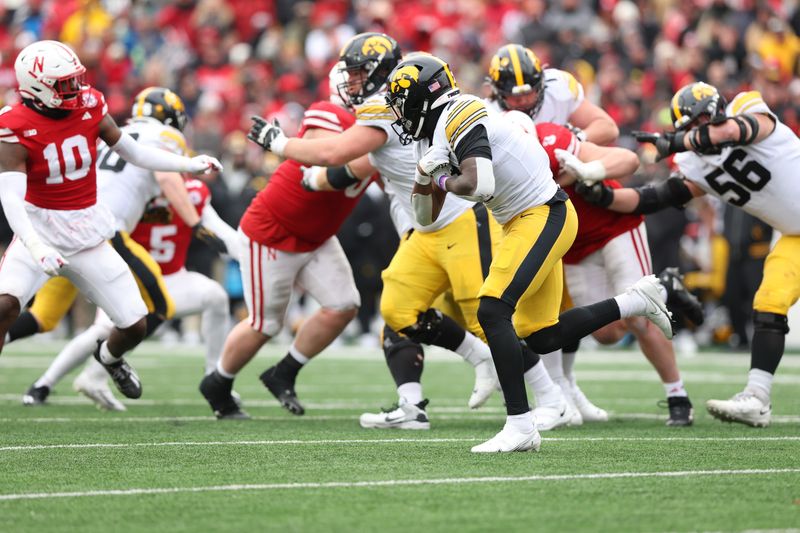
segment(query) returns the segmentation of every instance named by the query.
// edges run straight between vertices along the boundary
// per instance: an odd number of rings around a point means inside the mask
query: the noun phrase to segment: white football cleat
[[[706,406],[708,411],[713,417],[726,422],[735,422],[745,424],[754,427],[766,427],[770,424],[771,414],[771,404],[765,403],[754,394],[748,391],[744,391],[737,394],[728,400],[717,400],[711,399],[706,402]]]
[[[127,411],[126,406],[114,396],[109,386],[105,374],[101,379],[97,379],[85,370],[77,376],[73,382],[73,389],[91,399],[96,405],[100,409],[112,411]]]
[[[471,448],[471,453],[506,453],[510,452],[539,451],[541,444],[541,437],[535,426],[530,432],[522,432],[506,424],[502,430],[492,438],[485,442]]]
[[[549,431],[560,427],[569,425],[574,417],[575,411],[566,399],[563,399],[560,405],[550,406],[539,406],[532,410],[536,428],[540,431]]]
[[[469,409],[476,409],[482,406],[496,390],[500,389],[498,379],[492,359],[488,359],[480,363],[474,367],[475,373],[475,382],[473,390],[468,402]]]
[[[430,425],[425,408],[428,404],[428,400],[424,400],[418,404],[414,404],[408,403],[405,399],[401,399],[398,403],[387,409],[383,409],[381,413],[363,413],[360,417],[360,424],[362,428],[393,429],[426,430],[430,429]]]
[[[582,421],[587,422],[607,422],[609,418],[608,412],[596,406],[588,399],[580,388],[576,385],[571,386],[571,396],[577,409],[582,417]]]
[[[646,307],[645,311],[642,315],[659,328],[664,334],[667,339],[672,339],[673,335],[673,331],[671,321],[672,313],[668,310],[661,294],[661,285],[657,278],[653,275],[649,275],[642,278],[625,291],[628,293],[634,292],[646,301]]]

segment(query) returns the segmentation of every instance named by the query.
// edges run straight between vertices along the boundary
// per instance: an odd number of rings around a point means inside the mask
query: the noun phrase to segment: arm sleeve
[[[160,171],[191,172],[191,167],[189,158],[156,148],[138,143],[127,133],[123,131],[121,137],[115,145],[109,148],[118,153],[125,160],[135,165],[149,170]]]
[[[458,161],[462,161],[467,158],[472,157],[482,157],[491,160],[492,154],[487,132],[483,125],[478,125],[467,133],[460,141],[454,151]]]
[[[240,244],[237,231],[222,220],[210,204],[208,204],[202,209],[201,221],[203,225],[215,233],[224,241],[228,251],[228,255],[237,260],[240,256]]]
[[[27,178],[24,173],[15,171],[0,172],[0,200],[7,220],[15,235],[27,246],[33,242],[40,241],[39,235],[33,227],[24,205],[24,201],[27,185]]]

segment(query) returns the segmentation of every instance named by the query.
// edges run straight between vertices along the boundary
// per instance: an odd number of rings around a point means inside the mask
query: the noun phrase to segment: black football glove
[[[223,240],[214,232],[206,227],[201,222],[192,227],[192,236],[202,242],[218,254],[227,254],[227,246]]]
[[[639,143],[651,143],[655,145],[658,155],[655,161],[659,161],[675,153],[687,151],[687,149],[684,145],[684,139],[686,132],[683,131],[675,132],[653,133],[651,132],[635,131],[631,133]]]
[[[585,200],[589,203],[595,205],[602,207],[608,207],[613,202],[614,198],[613,189],[607,186],[601,180],[590,185],[585,182],[580,181],[576,181],[574,187],[576,192]]]

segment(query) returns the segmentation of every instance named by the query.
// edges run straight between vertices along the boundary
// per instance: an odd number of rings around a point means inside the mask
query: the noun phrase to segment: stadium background
[[[111,114],[122,124],[128,115],[132,96],[145,86],[158,85],[175,89],[186,103],[191,122],[186,134],[196,151],[219,156],[226,168],[222,174],[205,177],[214,195],[214,207],[234,228],[255,193],[264,186],[279,160],[244,139],[252,114],[278,118],[289,134],[296,132],[305,105],[328,96],[327,74],[345,40],[360,31],[383,31],[398,39],[404,51],[427,50],[449,61],[464,91],[486,95],[483,78],[493,52],[505,42],[529,45],[547,65],[571,71],[585,87],[587,97],[609,112],[620,127],[619,145],[638,150],[643,164],[631,182],[665,178],[668,166],[654,163],[654,153],[636,144],[629,132],[639,129],[657,130],[669,127],[668,99],[681,86],[695,80],[709,81],[729,99],[741,90],[758,89],[771,109],[797,133],[800,129],[800,9],[795,2],[740,0],[518,0],[514,1],[446,0],[369,1],[213,0],[143,1],[119,0],[4,0],[0,6],[0,104],[17,101],[13,62],[19,49],[38,39],[58,39],[75,48],[88,70],[89,82],[105,93]],[[742,212],[704,198],[683,211],[672,210],[647,218],[655,269],[675,263],[690,273],[686,280],[707,302],[708,325],[692,334],[685,334],[678,349],[693,350],[696,343],[746,349],[751,302],[772,235],[771,229]],[[369,193],[339,235],[353,265],[364,305],[359,320],[349,331],[349,337],[369,339],[375,320],[375,299],[380,289],[380,271],[392,254],[396,240],[380,190]],[[192,247],[190,267],[226,281],[235,313],[239,308],[235,268],[221,263],[201,246]],[[83,327],[92,315],[81,306],[72,315],[71,329]],[[12,234],[3,220],[0,239],[8,243]]]

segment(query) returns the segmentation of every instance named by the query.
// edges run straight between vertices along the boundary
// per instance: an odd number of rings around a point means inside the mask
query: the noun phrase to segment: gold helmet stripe
[[[519,56],[517,51],[516,46],[512,45],[508,47],[509,53],[516,80],[516,86],[520,86],[524,85],[522,70]]]
[[[449,80],[452,88],[456,88],[457,86],[452,73],[447,63],[435,56],[431,55],[430,57],[442,65]]]
[[[137,97],[135,111],[133,114],[134,118],[144,116],[143,112],[145,101],[147,97],[156,87],[149,87],[140,92]]]
[[[672,109],[674,114],[676,118],[676,122],[680,120],[683,116],[680,110],[679,101],[682,91],[678,91],[673,97],[671,103]]]

